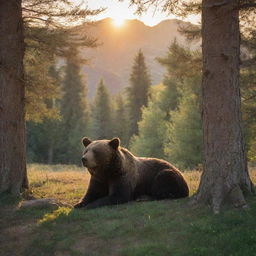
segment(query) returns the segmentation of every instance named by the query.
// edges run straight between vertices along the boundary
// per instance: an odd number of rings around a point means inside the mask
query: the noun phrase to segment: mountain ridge
[[[161,82],[164,73],[164,69],[156,60],[156,58],[165,56],[171,43],[176,39],[179,44],[192,49],[199,49],[199,43],[189,44],[186,39],[179,31],[180,26],[188,26],[190,23],[175,19],[167,19],[154,26],[148,26],[138,20],[126,20],[122,27],[115,27],[111,18],[106,18],[97,22],[92,26],[85,25],[79,27],[80,33],[85,33],[92,37],[97,38],[100,45],[95,49],[80,49],[81,56],[90,59],[89,65],[83,66],[81,73],[87,80],[89,98],[92,99],[95,94],[97,85],[101,78],[105,81],[106,85],[109,89],[111,94],[119,94],[125,87],[129,85],[129,77],[133,63],[134,58],[137,53],[141,49],[145,57],[146,64],[152,79],[152,84],[157,84]]]

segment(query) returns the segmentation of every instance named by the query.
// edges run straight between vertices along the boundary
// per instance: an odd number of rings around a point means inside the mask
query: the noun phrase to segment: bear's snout
[[[81,159],[84,166],[86,167],[88,162],[88,159],[86,157],[82,157],[82,159]]]

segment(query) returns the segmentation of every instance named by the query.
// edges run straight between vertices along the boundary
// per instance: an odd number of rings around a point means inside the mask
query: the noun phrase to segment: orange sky
[[[162,13],[159,11],[154,13],[154,8],[153,8],[149,10],[141,16],[135,15],[134,13],[136,9],[136,7],[129,7],[129,0],[125,0],[121,2],[117,0],[88,0],[83,2],[87,5],[92,9],[98,8],[101,7],[107,7],[107,10],[106,10],[95,18],[98,20],[108,17],[114,18],[112,19],[116,20],[121,26],[122,20],[127,19],[138,19],[145,23],[145,24],[149,26],[153,26],[166,19],[176,18],[178,18],[173,15],[166,16],[166,14]],[[186,21],[189,21],[193,23],[197,23],[199,19],[200,18],[195,16],[191,16],[186,19]],[[71,0],[76,3],[81,3],[81,0]]]

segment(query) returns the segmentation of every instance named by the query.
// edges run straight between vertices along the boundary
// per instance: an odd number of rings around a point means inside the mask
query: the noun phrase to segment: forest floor
[[[189,204],[189,199],[171,200],[144,202],[135,202],[113,207],[105,207],[92,210],[74,209],[70,207],[18,208],[18,201],[4,195],[0,200],[0,256],[70,256],[113,256],[123,255],[128,256],[214,256],[251,256],[256,255],[256,197],[248,198],[250,208],[246,210],[240,210],[229,207],[225,207],[220,215],[214,215],[208,207],[192,208]],[[79,167],[58,165],[54,166],[40,165],[29,165],[28,169],[31,191],[36,198],[54,198],[67,205],[72,205],[78,201],[85,191],[90,176]],[[184,175],[190,186],[191,195],[196,191],[200,176],[199,171],[187,171]],[[256,183],[256,170],[251,170],[251,177]]]

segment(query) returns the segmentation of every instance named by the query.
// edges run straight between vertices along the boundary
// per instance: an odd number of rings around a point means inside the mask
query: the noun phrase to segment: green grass
[[[134,202],[118,206],[101,208],[93,210],[77,210],[67,207],[36,209],[16,209],[17,200],[6,197],[1,199],[0,226],[0,255],[25,255],[32,256],[37,255],[48,256],[81,255],[96,256],[100,255],[147,256],[160,256],[164,255],[179,256],[212,256],[239,256],[256,255],[256,203],[255,198],[248,198],[250,208],[246,210],[231,209],[227,208],[219,215],[214,215],[209,208],[191,208],[188,203],[189,199],[175,200],[171,201],[167,200],[155,202]],[[41,165],[30,165],[28,174],[31,182],[31,190],[36,197],[52,197],[69,204],[74,204],[82,195],[85,191],[89,176],[79,168],[68,166],[56,166],[52,167]],[[193,193],[198,186],[199,172],[186,172],[185,176]],[[251,176],[255,183],[256,171],[251,171]]]

